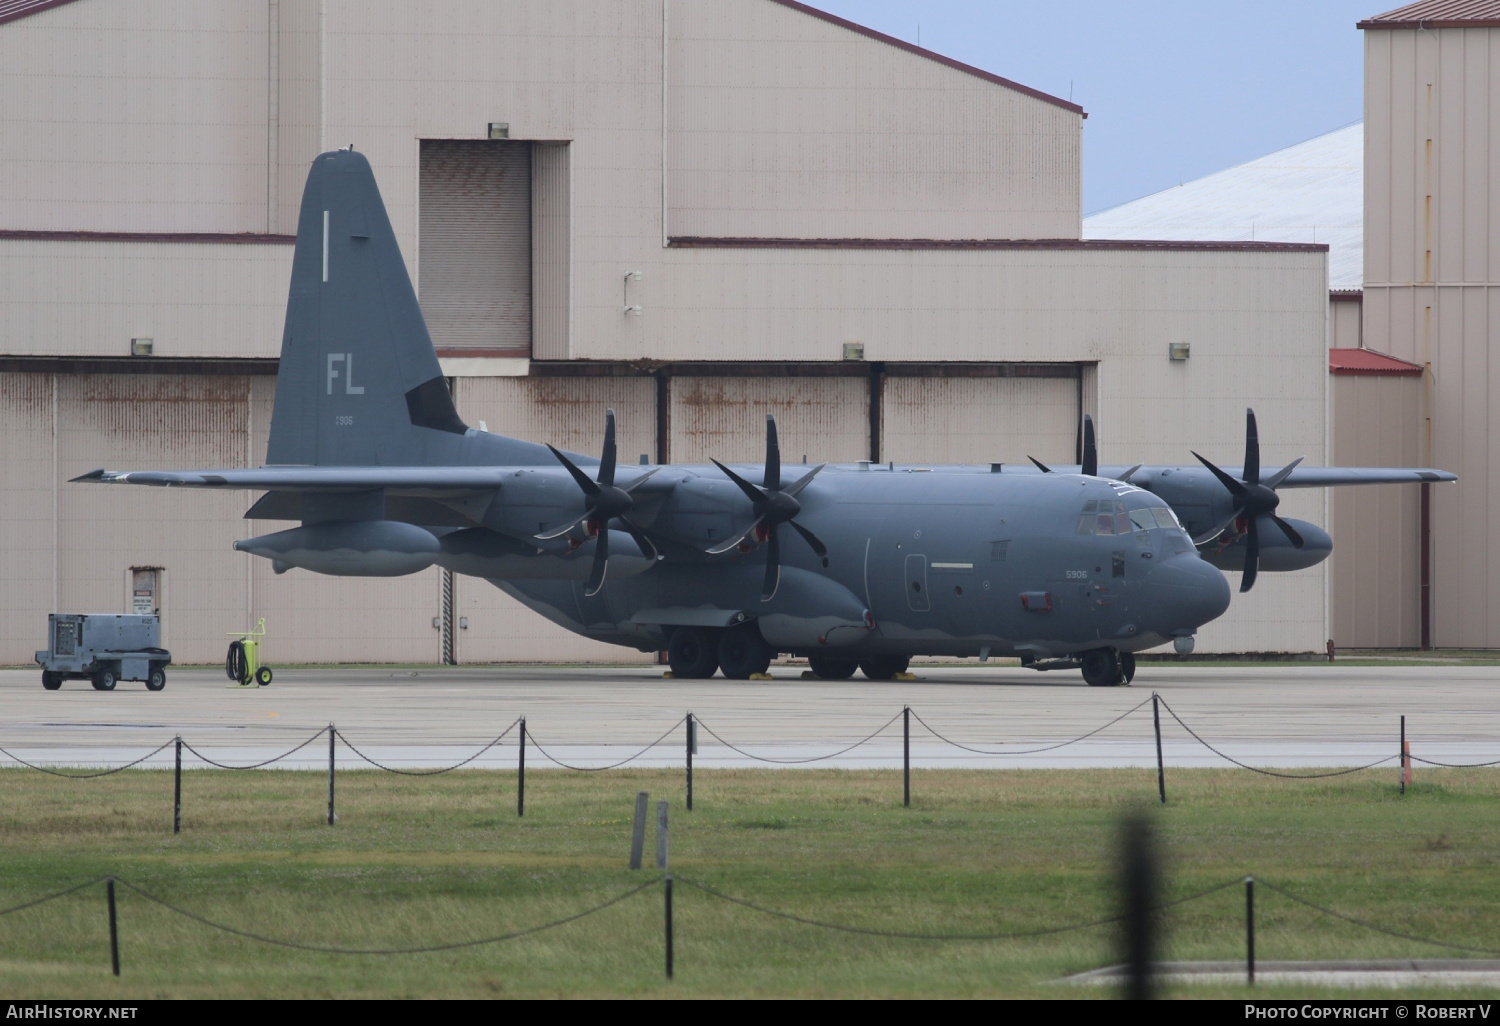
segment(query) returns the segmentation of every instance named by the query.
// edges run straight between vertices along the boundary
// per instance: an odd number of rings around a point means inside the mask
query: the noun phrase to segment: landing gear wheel
[[[255,680],[258,685],[262,687],[267,686],[271,683],[273,674],[270,668],[263,666],[257,669],[255,676]]]
[[[163,690],[166,682],[164,670],[161,666],[152,666],[146,684],[147,689],[154,692]]]
[[[1122,682],[1120,659],[1114,649],[1094,649],[1083,654],[1081,670],[1085,681],[1091,687],[1108,687],[1117,686]]]
[[[863,674],[870,680],[891,680],[897,675],[905,672],[909,664],[909,657],[901,656],[878,656],[859,661],[858,665]]]
[[[668,663],[675,677],[691,679],[706,679],[713,677],[718,665],[718,641],[706,628],[684,627],[675,630],[668,645]]]
[[[760,636],[757,628],[752,624],[725,630],[720,637],[717,651],[718,663],[726,679],[747,680],[753,675],[766,673],[774,653]]]
[[[853,659],[847,659],[825,656],[808,656],[808,662],[812,673],[818,678],[828,680],[845,680],[850,678],[859,667],[859,663]]]
[[[42,676],[42,684],[45,689],[51,691],[58,690],[61,686],[63,679],[62,674],[51,671],[43,671]]]
[[[106,669],[95,673],[92,679],[93,688],[100,691],[111,691],[115,689],[118,678],[116,672],[112,670]]]
[[[1129,684],[1133,681],[1136,669],[1136,661],[1133,653],[1125,653],[1121,652],[1119,656],[1124,683]]]

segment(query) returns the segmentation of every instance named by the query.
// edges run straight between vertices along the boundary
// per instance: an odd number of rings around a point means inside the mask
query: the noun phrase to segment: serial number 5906
[[[1083,570],[1068,570],[1066,573],[1066,579],[1087,579],[1087,571]]]
[[[353,426],[354,422],[354,417],[351,415],[338,415],[336,418],[336,426]]]

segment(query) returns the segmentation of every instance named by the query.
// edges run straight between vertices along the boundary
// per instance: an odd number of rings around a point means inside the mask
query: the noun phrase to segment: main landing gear
[[[721,669],[727,679],[744,680],[766,673],[775,654],[762,638],[753,623],[725,629],[682,627],[673,631],[668,646],[668,663],[675,677],[689,679],[708,679]]]
[[[1086,683],[1093,687],[1110,687],[1128,683],[1133,679],[1136,667],[1134,654],[1130,653],[1122,653],[1107,648],[1090,650],[1081,656],[1081,671]]]

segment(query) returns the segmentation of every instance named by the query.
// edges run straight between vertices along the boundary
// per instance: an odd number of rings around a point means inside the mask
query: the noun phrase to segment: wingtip
[[[99,468],[85,474],[69,479],[69,483],[92,481],[99,482],[104,480],[106,472],[105,468]]]

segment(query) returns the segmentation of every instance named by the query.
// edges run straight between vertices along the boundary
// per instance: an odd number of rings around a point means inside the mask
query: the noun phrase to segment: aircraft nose
[[[1185,632],[1189,633],[1224,614],[1230,606],[1231,592],[1229,584],[1223,573],[1193,552],[1172,556],[1154,568],[1147,578],[1151,603],[1149,618],[1156,633],[1166,637]]]

